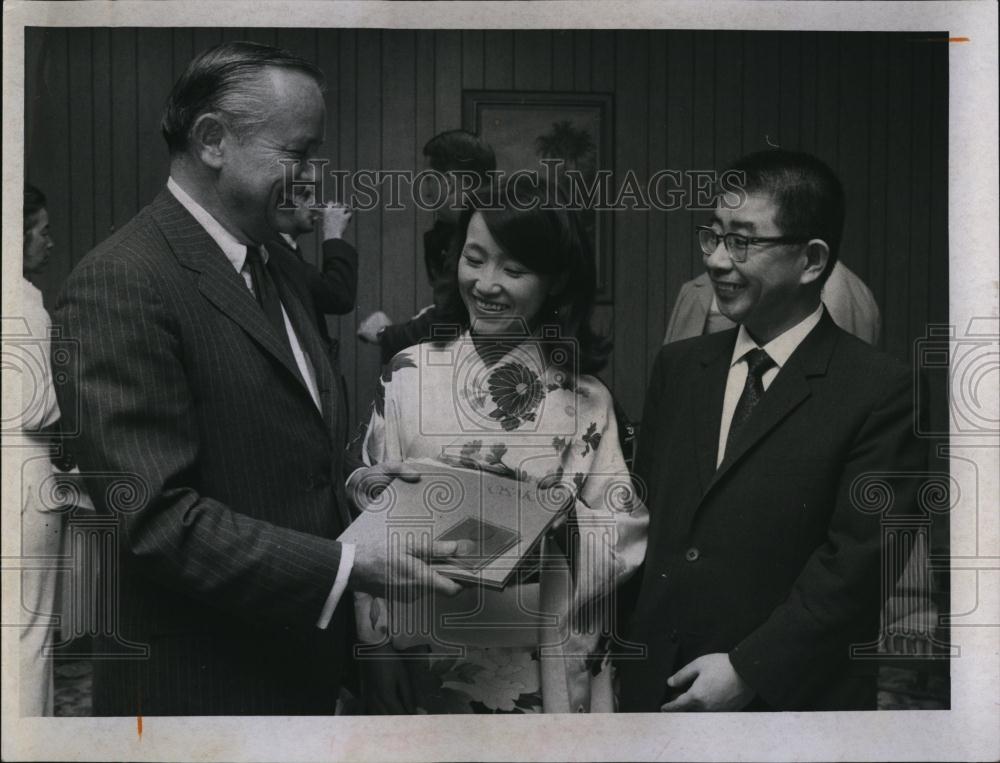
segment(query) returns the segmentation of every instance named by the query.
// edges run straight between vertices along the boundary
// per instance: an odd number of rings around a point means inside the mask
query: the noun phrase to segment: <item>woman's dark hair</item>
[[[459,291],[457,271],[470,220],[474,214],[480,213],[493,237],[506,254],[533,272],[552,277],[558,286],[542,306],[539,329],[542,345],[551,363],[569,370],[592,374],[605,366],[611,345],[609,340],[596,334],[590,324],[596,295],[596,270],[593,253],[579,213],[567,205],[568,195],[558,188],[548,186],[541,180],[522,175],[512,177],[502,189],[490,188],[476,195],[472,207],[463,212],[452,240],[444,272],[435,286],[435,294],[443,322],[454,322],[467,329],[471,321]]]
[[[23,218],[26,229],[30,219],[40,211],[47,207],[47,200],[43,192],[32,184],[25,182],[24,188]]]
[[[266,93],[260,90],[260,74],[267,67],[277,67],[298,71],[311,77],[322,90],[325,86],[324,74],[316,65],[285,50],[251,42],[235,41],[221,44],[205,50],[194,59],[174,85],[168,99],[161,123],[161,131],[172,156],[187,149],[191,129],[202,113],[217,112],[227,115],[238,134],[243,138],[268,118],[270,111],[266,102]]]

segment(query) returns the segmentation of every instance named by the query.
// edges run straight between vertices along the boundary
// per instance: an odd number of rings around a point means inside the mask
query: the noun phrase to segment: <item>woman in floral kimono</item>
[[[571,501],[568,521],[542,539],[540,571],[522,573],[501,592],[470,585],[457,597],[425,599],[411,604],[356,593],[356,609],[369,711],[377,713],[508,713],[614,711],[609,653],[614,640],[615,590],[636,570],[644,555],[648,514],[635,495],[621,452],[611,394],[591,373],[603,366],[609,346],[589,329],[595,291],[595,264],[577,213],[566,208],[521,210],[547,199],[548,189],[523,182],[508,185],[488,209],[470,208],[461,220],[447,271],[449,300],[445,307],[456,327],[452,337],[412,347],[397,354],[384,373],[364,443],[364,457],[367,464],[424,459],[490,471],[535,484],[556,502]],[[352,475],[352,487],[364,479],[364,471]]]

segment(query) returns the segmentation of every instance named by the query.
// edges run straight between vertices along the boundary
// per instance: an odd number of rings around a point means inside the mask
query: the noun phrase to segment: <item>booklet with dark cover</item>
[[[421,459],[406,462],[421,474],[418,482],[393,481],[386,491],[367,511],[363,512],[338,539],[342,542],[383,539],[389,548],[417,547],[430,541],[469,540],[461,556],[433,560],[432,565],[436,571],[459,581],[476,582],[493,589],[503,589],[518,570],[538,563],[537,554],[533,554],[545,532],[571,504],[567,490],[539,489],[536,482],[528,478],[517,479],[487,471],[450,466],[441,462]]]

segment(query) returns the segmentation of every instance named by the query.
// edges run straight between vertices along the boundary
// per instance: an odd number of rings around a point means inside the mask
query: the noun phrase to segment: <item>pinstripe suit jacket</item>
[[[336,389],[323,342],[314,326],[308,288],[296,282],[283,252],[273,251],[283,303],[314,368],[323,408],[318,410],[300,377],[291,354],[219,247],[167,190],[117,233],[88,254],[72,274],[59,300],[55,321],[79,346],[71,372],[56,389],[73,431],[78,431],[77,455],[98,509],[118,519],[117,556],[103,571],[106,591],[120,590],[114,638],[105,640],[105,658],[95,662],[95,715],[233,714],[317,714],[333,712],[349,629],[350,607],[341,607],[329,631],[314,626],[339,568],[340,546],[333,540],[345,526],[336,486],[342,482],[340,450],[336,440]],[[149,647],[147,658],[136,660],[114,659],[124,640]]]

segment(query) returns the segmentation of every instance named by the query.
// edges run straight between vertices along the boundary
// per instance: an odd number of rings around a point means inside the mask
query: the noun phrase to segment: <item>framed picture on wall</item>
[[[575,170],[574,182],[583,192],[584,198],[613,172],[613,98],[612,94],[465,90],[463,94],[463,128],[478,134],[495,149],[499,171],[509,173],[522,169],[537,170],[542,178],[548,173]],[[613,235],[611,215],[588,204],[582,210],[584,225],[590,237],[596,260],[598,303],[611,302],[613,297]],[[562,160],[558,170],[548,169],[542,160]]]

